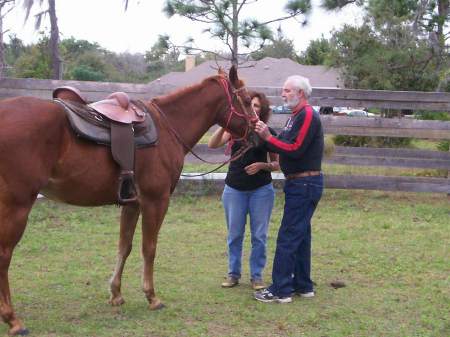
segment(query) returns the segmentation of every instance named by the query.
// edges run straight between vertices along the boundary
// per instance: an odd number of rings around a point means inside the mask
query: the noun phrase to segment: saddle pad
[[[68,118],[70,124],[73,130],[78,137],[94,142],[101,145],[111,146],[111,123],[114,123],[101,115],[88,106],[78,103],[65,101],[58,99],[54,99],[54,101],[62,106]],[[133,124],[134,134],[134,140],[136,148],[142,148],[155,145],[158,139],[157,129],[151,116],[147,111],[144,122]]]

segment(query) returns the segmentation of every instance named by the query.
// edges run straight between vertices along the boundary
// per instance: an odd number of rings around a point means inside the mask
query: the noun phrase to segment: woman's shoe
[[[221,287],[226,288],[230,288],[235,286],[239,284],[239,280],[236,278],[229,276],[231,277],[227,277],[226,281],[224,281],[221,285]]]
[[[251,281],[251,285],[253,289],[254,290],[258,291],[259,290],[265,289],[266,287],[266,286],[262,280],[254,280],[256,281]]]

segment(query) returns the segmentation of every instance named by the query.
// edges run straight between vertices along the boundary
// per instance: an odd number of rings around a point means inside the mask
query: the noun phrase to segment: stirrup
[[[136,188],[134,182],[134,171],[122,171],[119,176],[118,189],[118,204],[123,205],[137,201],[137,193]]]

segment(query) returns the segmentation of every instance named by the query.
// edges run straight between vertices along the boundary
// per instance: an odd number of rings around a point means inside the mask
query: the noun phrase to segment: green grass
[[[43,201],[38,202],[31,214],[27,230],[16,251],[10,270],[10,277],[15,309],[31,331],[31,336],[47,337],[84,336],[289,336],[333,337],[362,336],[450,336],[450,325],[448,311],[450,304],[449,254],[450,238],[450,209],[446,195],[327,190],[313,220],[313,278],[316,283],[317,297],[312,300],[295,298],[292,304],[263,304],[253,300],[249,282],[248,262],[249,238],[245,242],[242,285],[232,289],[223,289],[219,286],[226,273],[226,231],[220,196],[190,197],[174,196],[160,234],[157,253],[155,277],[157,293],[167,306],[163,311],[149,312],[141,287],[140,228],[136,233],[133,251],[126,266],[123,281],[123,293],[126,303],[120,308],[109,307],[107,283],[115,263],[119,212],[118,207],[79,208]],[[271,224],[265,278],[269,281],[277,230],[281,219],[283,196],[278,194]],[[343,280],[348,287],[335,290],[328,285],[332,280]],[[5,324],[0,326],[0,334],[6,335],[7,329]]]
[[[411,147],[416,149],[427,150],[432,150],[436,151],[437,149],[437,147],[440,142],[439,140],[423,139],[412,139]]]

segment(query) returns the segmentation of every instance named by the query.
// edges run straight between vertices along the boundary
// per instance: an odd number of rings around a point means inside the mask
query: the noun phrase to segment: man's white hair
[[[306,98],[309,98],[311,94],[312,90],[310,83],[308,78],[298,75],[295,75],[291,76],[286,79],[286,83],[290,83],[294,89],[298,90],[302,90],[304,93]]]

